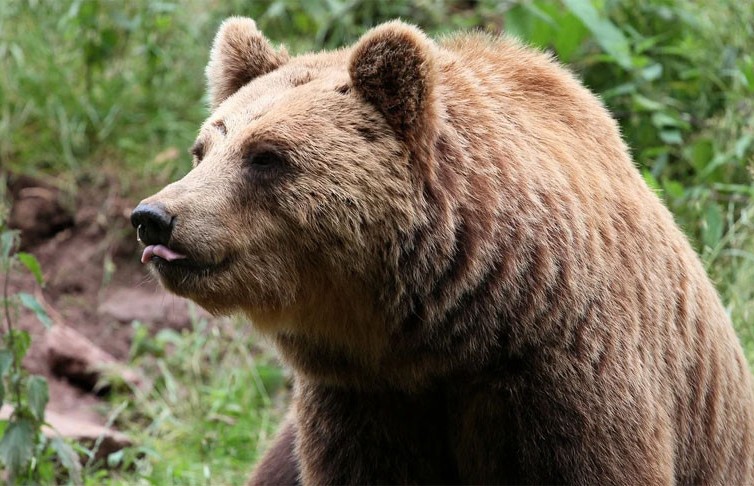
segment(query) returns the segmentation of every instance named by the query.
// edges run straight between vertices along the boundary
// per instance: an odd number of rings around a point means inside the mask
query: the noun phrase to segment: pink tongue
[[[170,261],[187,258],[186,256],[173,251],[163,245],[150,245],[145,247],[141,258],[141,263],[145,264],[149,262],[153,256],[157,256],[166,260]]]

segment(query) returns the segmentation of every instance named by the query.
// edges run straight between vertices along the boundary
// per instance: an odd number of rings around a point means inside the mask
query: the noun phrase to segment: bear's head
[[[167,289],[195,301],[215,314],[244,310],[259,326],[284,327],[305,313],[317,313],[323,322],[344,314],[368,321],[371,307],[380,305],[375,295],[367,295],[396,256],[401,237],[422,219],[422,179],[430,168],[422,166],[423,152],[430,148],[436,121],[434,44],[417,29],[399,22],[386,23],[368,32],[352,48],[291,58],[284,50],[275,50],[250,19],[232,17],[221,26],[214,42],[206,71],[211,115],[202,126],[193,147],[194,167],[185,177],[141,202],[131,217],[145,248],[142,260],[149,264]]]

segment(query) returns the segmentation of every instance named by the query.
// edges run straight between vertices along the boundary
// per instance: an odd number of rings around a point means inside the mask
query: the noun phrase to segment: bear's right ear
[[[434,44],[418,28],[399,21],[392,21],[381,25],[367,32],[355,46],[350,60],[349,73],[355,89],[363,98],[379,110],[397,135],[416,147],[426,135],[432,133],[436,116],[435,93],[436,64],[434,54]]]
[[[252,19],[241,17],[231,17],[223,22],[214,40],[210,55],[210,59],[206,69],[211,110],[216,109],[223,101],[253,79],[276,69],[288,61],[288,55],[285,49],[275,50],[264,36],[257,28],[255,23]]]

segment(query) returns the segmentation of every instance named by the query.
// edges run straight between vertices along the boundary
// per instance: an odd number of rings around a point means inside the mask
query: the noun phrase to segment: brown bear
[[[131,218],[145,247],[143,255],[166,287],[216,313],[244,312],[260,332],[272,339],[294,374],[294,395],[289,415],[250,479],[253,484],[438,483],[701,484],[754,484],[754,401],[750,372],[730,321],[697,256],[669,213],[634,167],[614,121],[599,101],[556,61],[511,39],[474,34],[432,41],[416,28],[397,21],[375,27],[350,48],[293,57],[271,45],[249,19],[232,18],[223,24],[215,40],[207,72],[212,113],[202,127],[193,150],[194,170],[139,205]]]

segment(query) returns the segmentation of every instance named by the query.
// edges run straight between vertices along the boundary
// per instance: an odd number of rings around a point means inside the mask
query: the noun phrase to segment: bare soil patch
[[[87,363],[105,360],[126,370],[133,331],[132,321],[140,321],[154,331],[164,327],[179,329],[190,326],[189,302],[164,291],[139,262],[140,252],[129,218],[134,201],[119,196],[117,182],[111,180],[89,188],[80,188],[75,198],[71,198],[51,184],[27,177],[11,177],[7,180],[11,203],[10,226],[21,231],[21,249],[35,255],[41,264],[46,283],[43,289],[38,289],[32,276],[20,271],[12,273],[10,283],[11,293],[22,291],[34,294],[44,304],[58,328],[47,332],[31,312],[21,308],[15,326],[30,331],[33,345],[23,363],[30,371],[47,377],[50,387],[49,412],[96,425],[105,424],[101,403],[93,389],[93,381],[85,379]]]

